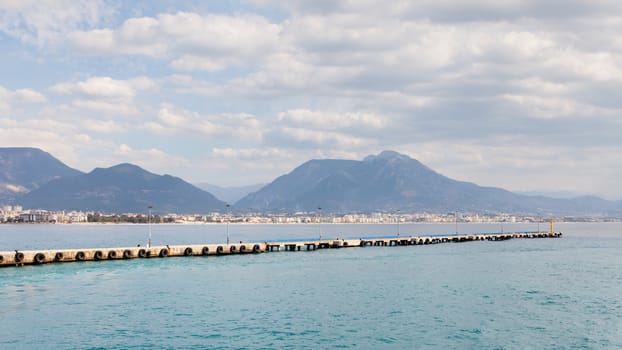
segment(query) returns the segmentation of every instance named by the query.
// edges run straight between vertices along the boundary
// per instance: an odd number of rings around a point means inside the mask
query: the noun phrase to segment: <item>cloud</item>
[[[126,144],[119,144],[113,151],[114,157],[120,161],[118,162],[128,162],[139,165],[151,171],[156,171],[157,168],[164,172],[172,166],[174,167],[181,166],[189,166],[189,161],[183,157],[174,156],[156,148],[146,149],[135,149]]]
[[[210,14],[202,16],[195,13],[179,12],[175,14],[161,14],[155,17],[129,18],[118,29],[99,29],[88,31],[75,31],[69,34],[68,39],[75,48],[89,54],[134,55],[173,58],[171,64],[176,70],[197,70],[218,71],[235,64],[250,64],[263,57],[265,52],[274,50],[278,43],[279,25],[271,23],[263,17],[250,14],[242,14],[233,16]]]
[[[312,111],[305,109],[295,109],[277,114],[277,121],[284,122],[303,127],[309,127],[317,129],[324,129],[329,130],[355,128],[358,127],[377,129],[383,128],[387,120],[372,113],[350,112],[340,113],[328,112]]]
[[[158,134],[166,134],[170,135],[181,134],[196,134],[202,136],[207,136],[223,138],[236,138],[240,140],[257,142],[262,139],[265,127],[259,119],[252,115],[244,113],[232,114],[231,113],[214,115],[206,115],[178,108],[170,104],[163,104],[158,111],[156,120],[145,122],[144,128]]]
[[[157,85],[152,79],[145,77],[141,77],[125,80],[116,80],[110,77],[91,77],[84,81],[76,82],[67,82],[54,85],[50,87],[50,90],[59,94],[74,95],[90,98],[116,100],[130,100],[134,98],[138,90],[147,90],[155,88]]]
[[[9,40],[11,46],[28,42],[26,52],[41,65],[50,65],[50,79],[60,76],[87,77],[42,83],[6,81],[0,91],[0,126],[12,130],[33,126],[45,139],[44,127],[59,133],[60,142],[69,142],[70,133],[80,138],[81,152],[108,160],[157,156],[151,149],[190,159],[192,163],[175,168],[192,176],[221,177],[221,183],[272,176],[312,157],[345,157],[357,159],[384,149],[395,149],[431,161],[430,165],[457,176],[462,166],[466,178],[505,186],[502,175],[527,186],[540,180],[527,176],[519,178],[521,167],[537,174],[558,174],[570,186],[571,172],[600,180],[577,166],[585,158],[590,167],[600,167],[587,152],[608,152],[620,147],[622,125],[618,117],[622,104],[617,92],[622,88],[622,24],[618,19],[622,5],[616,1],[560,1],[512,0],[501,3],[487,0],[357,1],[262,1],[210,8],[187,3],[165,7],[158,3],[70,2],[5,1],[0,6],[0,31],[19,40]],[[22,48],[9,46],[6,61],[14,60]],[[602,173],[620,174],[614,165],[602,163]],[[47,97],[38,92],[42,85],[50,86]],[[108,154],[91,151],[100,145]],[[206,150],[202,156],[196,156],[196,149]],[[190,169],[198,162],[202,171]]]
[[[584,0],[556,0],[543,2],[536,0],[509,0],[501,2],[485,0],[422,0],[415,2],[404,0],[393,1],[389,3],[377,0],[318,1],[310,0],[297,0],[285,2],[272,0],[251,0],[255,5],[266,7],[277,7],[286,9],[292,16],[309,15],[327,16],[335,13],[344,14],[358,14],[362,13],[373,14],[378,17],[394,16],[403,19],[424,19],[440,22],[452,22],[487,21],[495,20],[502,21],[516,20],[522,18],[552,19],[600,16],[615,13],[620,10],[622,6],[616,0],[605,0],[596,2]]]
[[[243,149],[237,148],[238,149],[230,148],[212,148],[211,155],[216,158],[220,158],[229,160],[232,159],[244,160],[271,159],[290,159],[294,158],[292,154],[285,150],[277,148],[247,148]]]
[[[316,147],[336,147],[348,149],[356,147],[365,146],[369,145],[369,141],[362,138],[339,132],[323,131],[312,130],[305,128],[280,127],[274,131],[274,136],[280,139],[291,146],[298,144],[300,148],[309,146]]]
[[[38,104],[46,102],[47,98],[42,94],[34,90],[30,89],[19,89],[12,91],[1,86],[0,87],[0,115],[7,114],[12,111],[12,106],[16,103],[34,104]]]
[[[101,114],[110,116],[119,115],[138,115],[139,111],[134,100],[139,93],[158,89],[158,83],[153,79],[146,77],[137,77],[125,80],[120,80],[109,77],[92,77],[82,81],[65,82],[53,85],[49,90],[60,95],[68,95],[74,98],[69,104],[60,104],[52,108],[48,108],[45,114],[50,115],[60,113],[72,116],[80,116],[86,114]]]
[[[42,46],[49,44],[54,44],[63,39],[65,33],[85,27],[93,27],[112,14],[111,7],[107,5],[106,1],[92,0],[5,0],[0,3],[0,32],[25,42]]]

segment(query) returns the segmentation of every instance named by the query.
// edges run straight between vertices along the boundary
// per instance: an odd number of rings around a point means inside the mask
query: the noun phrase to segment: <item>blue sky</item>
[[[130,161],[151,171],[176,175],[189,181],[231,186],[268,182],[312,157],[359,159],[389,148],[404,153],[453,178],[518,191],[565,190],[622,199],[622,121],[620,117],[622,82],[622,5],[615,1],[443,0],[401,1],[152,1],[2,0],[0,6],[0,147],[32,146],[44,149],[71,166],[85,171]]]

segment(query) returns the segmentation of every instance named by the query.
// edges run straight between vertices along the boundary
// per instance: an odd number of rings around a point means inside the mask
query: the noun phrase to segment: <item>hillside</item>
[[[71,177],[83,174],[83,173],[66,165],[48,153],[36,148],[0,148],[0,203],[10,204],[15,202],[16,198],[42,186],[52,180]]]
[[[168,175],[157,175],[149,172],[135,165],[127,164],[121,164],[108,168],[97,168],[91,172],[68,179],[57,179],[27,194],[21,199],[21,203],[27,208],[39,208],[51,210],[82,210],[112,213],[142,213],[147,211],[148,206],[153,206],[154,212],[163,213],[203,213],[220,210],[225,207],[225,203],[217,199],[212,195],[176,177]]]
[[[528,196],[516,194],[500,188],[484,187],[472,183],[453,180],[434,171],[416,160],[405,155],[386,150],[378,155],[370,156],[361,161],[345,160],[312,160],[301,165],[288,174],[280,177],[260,190],[247,196],[239,201],[236,206],[239,210],[294,211],[313,211],[320,207],[327,211],[334,212],[404,211],[421,212],[444,212],[459,211],[489,213],[504,212],[534,214],[599,214],[616,212],[617,206],[612,202],[593,197],[570,199],[556,199],[539,196]]]

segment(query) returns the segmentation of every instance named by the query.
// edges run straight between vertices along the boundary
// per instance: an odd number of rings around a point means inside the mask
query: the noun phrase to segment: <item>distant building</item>
[[[38,210],[34,211],[28,211],[20,213],[19,216],[20,221],[26,223],[46,223],[57,222],[57,215],[51,214],[49,212],[42,210]]]

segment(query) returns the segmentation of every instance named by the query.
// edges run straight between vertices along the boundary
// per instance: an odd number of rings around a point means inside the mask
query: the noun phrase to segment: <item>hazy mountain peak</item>
[[[378,160],[411,160],[413,159],[408,156],[391,150],[387,150],[383,151],[377,155],[370,155],[366,157],[365,157],[363,161],[368,162]]]
[[[40,149],[28,147],[8,147],[4,148],[0,148],[0,204],[13,202],[18,194],[26,193],[41,186],[46,183],[54,179],[77,176],[83,172],[70,168],[48,153]]]
[[[129,163],[122,163],[108,168],[108,170],[119,173],[149,173],[148,171],[144,169],[137,165]]]

